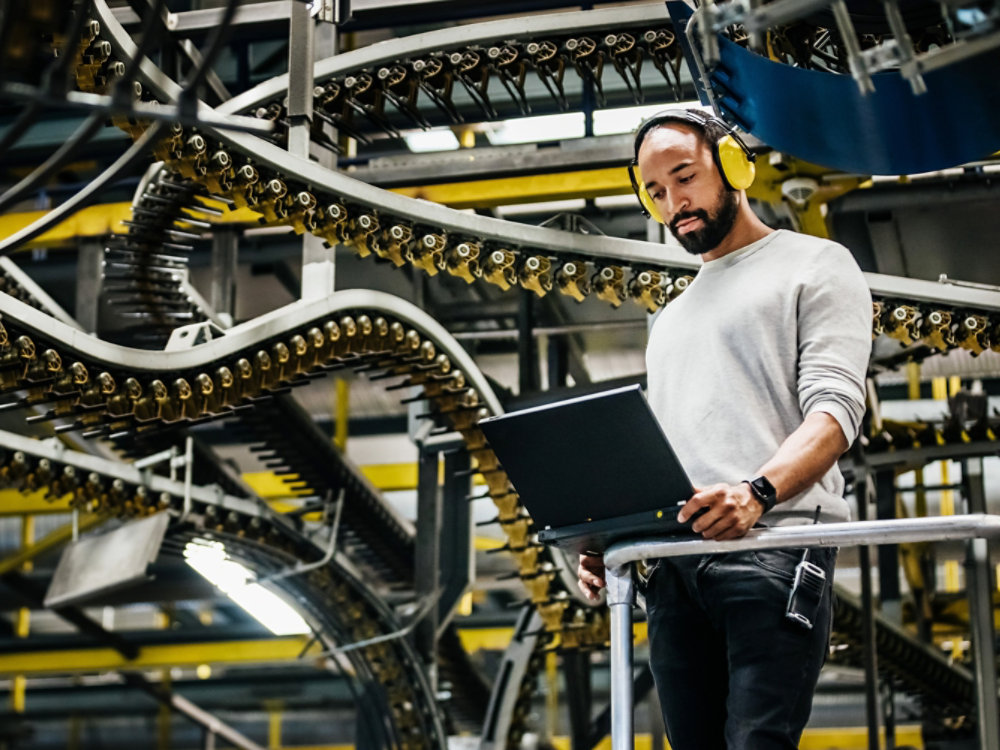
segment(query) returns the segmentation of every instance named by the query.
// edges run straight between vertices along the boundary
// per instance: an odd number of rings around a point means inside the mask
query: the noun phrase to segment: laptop
[[[600,553],[616,541],[644,536],[693,535],[690,519],[681,525],[676,517],[681,506],[693,495],[693,487],[637,384],[488,418],[478,423],[536,525],[539,541],[571,551]]]

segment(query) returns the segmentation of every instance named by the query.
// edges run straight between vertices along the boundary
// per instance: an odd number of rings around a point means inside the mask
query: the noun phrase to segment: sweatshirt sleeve
[[[865,379],[871,351],[871,295],[861,270],[847,249],[837,243],[829,243],[815,254],[799,292],[798,305],[798,395],[803,418],[815,412],[826,412],[837,419],[849,444],[857,437],[865,409]]]

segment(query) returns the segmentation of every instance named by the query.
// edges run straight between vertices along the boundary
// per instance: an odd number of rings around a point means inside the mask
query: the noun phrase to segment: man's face
[[[726,188],[714,162],[711,149],[695,130],[682,124],[655,127],[646,136],[637,156],[642,183],[639,189],[646,189],[673,235],[688,252],[700,255],[711,251],[720,245],[733,228],[739,209],[739,193]]]

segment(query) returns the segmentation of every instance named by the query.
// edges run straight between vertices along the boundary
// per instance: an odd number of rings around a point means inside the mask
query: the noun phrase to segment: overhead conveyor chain
[[[496,96],[501,91],[509,100],[503,108],[526,115],[532,112],[527,85],[532,77],[542,84],[558,110],[568,110],[581,81],[592,86],[598,106],[607,106],[604,82],[605,70],[614,69],[635,104],[645,101],[642,78],[643,62],[651,63],[660,75],[659,88],[668,87],[672,98],[681,99],[683,54],[675,32],[659,4],[475,24],[382,43],[340,55],[316,65],[313,98],[313,141],[340,150],[322,131],[323,123],[365,142],[371,128],[399,137],[398,127],[429,127],[428,108],[439,111],[453,125],[465,122],[454,95],[461,89],[476,105],[476,121],[499,118]],[[251,114],[275,123],[275,141],[286,142],[289,122],[285,94],[288,76],[279,76],[223,104],[219,112]],[[568,86],[567,73],[576,78],[572,87]]]
[[[55,430],[80,430],[86,435],[134,434],[233,415],[300,382],[344,368],[362,371],[393,388],[410,389],[410,398],[425,403],[425,414],[441,429],[459,432],[488,488],[485,493],[497,506],[497,517],[532,602],[538,607],[553,646],[572,647],[603,644],[605,623],[602,611],[580,604],[572,584],[572,572],[554,563],[550,552],[535,541],[532,524],[477,424],[480,419],[503,410],[473,361],[436,322],[411,305],[389,295],[365,290],[350,290],[310,303],[298,303],[233,329],[223,337],[191,349],[171,352],[141,351],[109,344],[63,326],[16,300],[0,297],[0,318],[7,338],[0,337],[0,392],[18,395],[12,404],[49,407],[43,418],[61,422]]]
[[[342,550],[355,549],[351,556],[384,586],[409,589],[413,587],[414,531],[412,524],[401,518],[367,479],[334,445],[331,439],[320,430],[307,412],[290,395],[279,395],[242,415],[236,423],[236,438],[242,440],[261,461],[299,493],[318,495],[343,491],[348,500],[341,516]]]
[[[175,176],[198,183],[208,194],[222,198],[224,203],[253,209],[265,224],[289,226],[299,233],[309,232],[331,244],[349,246],[361,257],[377,257],[399,267],[408,264],[432,276],[442,271],[471,283],[486,282],[505,290],[520,286],[542,297],[554,289],[579,301],[592,293],[616,308],[629,299],[653,313],[687,288],[699,262],[663,245],[614,238],[580,235],[542,227],[520,225],[457,211],[390,193],[296,156],[267,141],[247,134],[177,127],[156,148],[156,154]],[[989,349],[1000,350],[1000,292],[867,274],[875,303],[872,316],[873,336],[884,333],[906,344],[921,342],[939,352],[961,347],[977,354]],[[116,53],[128,58],[135,46],[99,0],[94,7]],[[143,65],[150,93],[169,101],[180,95],[179,87],[150,65]],[[144,131],[145,124],[131,120],[124,125],[135,138]],[[584,13],[571,15],[575,20],[589,17]]]
[[[875,617],[875,636],[879,673],[893,681],[895,691],[917,697],[924,718],[948,721],[952,725],[970,727],[975,723],[976,699],[973,673],[966,667],[951,660],[933,644],[922,642],[904,629],[876,612]],[[864,610],[859,599],[838,586],[834,598],[834,614],[831,659],[834,663],[857,667],[864,667]]]
[[[193,244],[212,228],[208,219],[221,215],[222,211],[207,204],[203,189],[195,183],[181,179],[167,171],[153,167],[140,184],[133,202],[132,215],[125,234],[113,235],[107,246],[102,293],[120,327],[115,336],[127,335],[128,340],[159,348],[168,340],[171,332],[179,326],[204,320],[208,317],[200,302],[187,293],[188,263]]]

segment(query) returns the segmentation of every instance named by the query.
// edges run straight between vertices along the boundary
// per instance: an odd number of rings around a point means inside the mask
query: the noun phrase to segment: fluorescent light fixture
[[[529,117],[507,120],[486,126],[485,133],[491,145],[508,145],[577,138],[584,137],[584,116],[582,111],[562,114]]]
[[[497,146],[579,138],[584,137],[585,123],[583,112],[568,113],[512,119],[485,126],[484,132],[491,145]],[[698,100],[598,110],[593,113],[595,136],[629,133],[634,131],[643,120],[665,109],[672,108],[696,108],[705,109]]]
[[[696,108],[708,111],[697,101],[686,101],[677,103],[646,105],[612,109],[596,110],[593,115],[595,136],[621,134],[634,132],[643,121],[664,110],[678,108]]]
[[[404,134],[404,139],[411,152],[418,153],[436,152],[460,149],[460,144],[452,129],[445,127],[415,132]]]
[[[194,540],[187,543],[184,550],[184,558],[188,564],[275,635],[293,635],[310,633],[311,629],[300,615],[278,595],[255,582],[253,574],[241,564],[229,558],[221,542],[205,540]]]
[[[548,213],[554,215],[559,213],[578,212],[585,209],[587,202],[583,199],[570,199],[558,201],[544,201],[529,203],[510,204],[496,207],[497,216],[503,217],[530,214]]]

